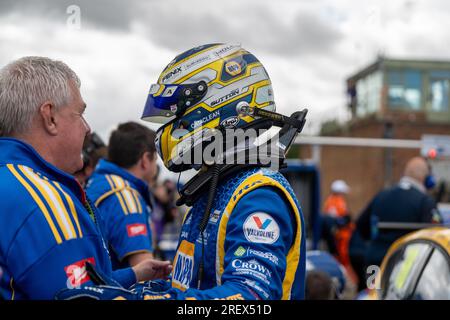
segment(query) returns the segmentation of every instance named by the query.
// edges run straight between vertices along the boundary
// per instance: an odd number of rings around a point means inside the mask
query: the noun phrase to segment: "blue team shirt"
[[[122,168],[109,161],[102,159],[88,182],[86,187],[86,191],[90,199],[92,199],[96,206],[99,210],[110,250],[114,268],[122,267],[128,265],[124,259],[131,254],[138,252],[152,252],[152,235],[149,222],[150,216],[150,195],[147,183],[142,180],[137,178]]]
[[[94,207],[90,214],[87,209],[88,201],[83,190],[74,178],[45,161],[31,146],[19,140],[8,138],[0,138],[0,206],[0,267],[3,271],[3,276],[0,280],[0,292],[4,299],[52,299],[57,292],[62,289],[92,284],[85,270],[85,262],[89,261],[104,274],[113,278],[126,288],[136,281],[133,270],[129,268],[113,272],[109,255],[103,240],[101,230],[96,222],[97,214]]]

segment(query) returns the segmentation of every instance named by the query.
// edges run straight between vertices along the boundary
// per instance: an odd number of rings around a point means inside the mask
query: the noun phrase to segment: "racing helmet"
[[[151,85],[142,117],[146,121],[163,124],[158,130],[155,143],[157,151],[166,167],[173,172],[178,172],[191,169],[194,165],[180,161],[180,157],[194,150],[197,144],[205,141],[201,139],[209,131],[219,129],[244,129],[257,126],[259,129],[264,127],[263,120],[238,112],[240,103],[252,108],[260,108],[270,111],[275,111],[274,97],[270,79],[264,67],[254,55],[244,49],[238,44],[229,44],[217,43],[199,46],[191,49],[175,57],[162,72],[156,84]]]

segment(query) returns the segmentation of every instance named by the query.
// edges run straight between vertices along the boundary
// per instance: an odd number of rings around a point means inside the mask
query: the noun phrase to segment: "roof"
[[[353,82],[366,76],[372,73],[377,70],[381,69],[385,67],[392,68],[412,68],[423,69],[450,70],[450,60],[436,60],[426,59],[422,60],[414,59],[397,59],[382,57],[378,57],[376,61],[365,67],[347,78],[347,82]]]

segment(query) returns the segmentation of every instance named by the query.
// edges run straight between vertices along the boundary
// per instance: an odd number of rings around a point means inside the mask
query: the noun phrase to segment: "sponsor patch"
[[[278,257],[273,254],[270,252],[264,252],[252,249],[253,248],[248,248],[247,251],[247,255],[252,255],[257,256],[270,261],[276,265],[278,265],[279,261]]]
[[[234,259],[232,262],[232,267],[236,270],[231,274],[236,275],[249,275],[254,277],[266,283],[266,284],[270,284],[270,279],[272,275],[270,270],[253,259],[249,261],[244,261],[240,259]]]
[[[241,257],[246,253],[246,249],[241,246],[234,252],[235,257],[236,256]]]
[[[243,246],[239,246],[234,252],[234,256],[238,257],[247,256],[255,256],[268,260],[273,263],[273,264],[278,265],[279,261],[279,258],[270,252],[265,252],[253,249],[249,247],[245,248]]]
[[[194,251],[195,247],[193,243],[183,240],[180,244],[176,256],[174,260],[174,267],[172,275],[172,286],[181,290],[184,291],[189,288],[189,285],[193,275],[194,261]]]
[[[214,224],[216,224],[218,222],[220,215],[220,211],[218,210],[216,210],[210,214],[210,216],[209,223]]]
[[[229,296],[222,298],[216,298],[213,300],[244,300],[244,298],[241,293]]]
[[[248,241],[255,243],[262,243],[271,244],[277,241],[280,234],[279,226],[275,220],[269,215],[265,213],[259,212],[251,215],[246,219],[243,225],[243,231],[245,236]]]
[[[137,224],[133,224],[127,225],[127,232],[129,237],[133,237],[141,235],[147,235],[148,233],[146,225],[141,223],[135,223]]]
[[[65,267],[64,270],[67,276],[67,288],[78,288],[83,284],[90,280],[88,273],[87,274],[85,263],[88,262],[95,266],[95,261],[93,257],[89,257],[91,258],[84,259],[71,264]]]

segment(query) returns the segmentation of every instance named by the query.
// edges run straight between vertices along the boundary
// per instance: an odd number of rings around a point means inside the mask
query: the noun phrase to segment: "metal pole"
[[[421,140],[394,139],[370,138],[337,137],[317,136],[305,136],[301,135],[296,138],[294,144],[299,145],[321,145],[344,146],[373,147],[390,148],[400,148],[419,149],[423,146]]]

